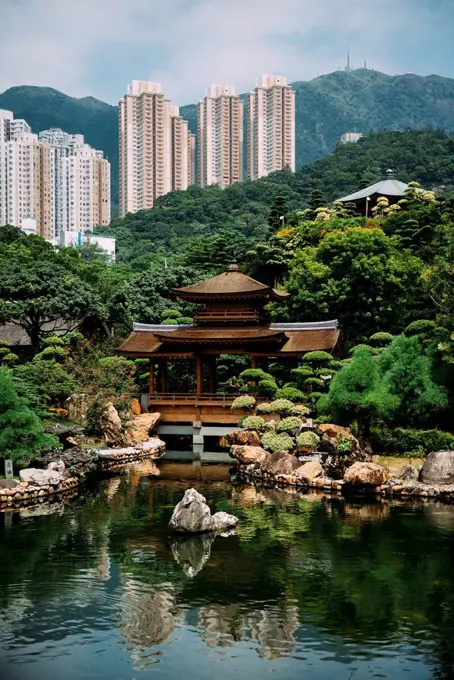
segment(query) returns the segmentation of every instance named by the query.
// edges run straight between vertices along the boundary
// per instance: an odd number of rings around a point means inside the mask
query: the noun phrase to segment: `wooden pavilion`
[[[234,260],[223,273],[202,282],[173,290],[172,294],[176,299],[198,304],[193,324],[153,325],[134,323],[132,334],[116,351],[125,357],[145,357],[150,359],[150,373],[148,403],[150,409],[160,411],[164,422],[235,424],[239,418],[238,414],[230,409],[236,394],[219,389],[216,372],[216,357],[222,354],[245,354],[251,356],[251,367],[257,367],[257,361],[265,362],[271,357],[298,357],[312,350],[333,351],[339,341],[338,321],[302,323],[266,323],[265,306],[269,301],[284,302],[289,295],[265,285],[245,275]],[[169,390],[167,362],[177,358],[185,358],[195,364],[196,388],[193,393],[176,393]]]

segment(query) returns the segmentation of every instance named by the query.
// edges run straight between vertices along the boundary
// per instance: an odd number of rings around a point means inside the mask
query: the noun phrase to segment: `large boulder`
[[[132,444],[137,444],[143,442],[147,442],[155,428],[161,417],[160,412],[154,412],[152,413],[145,413],[135,416],[132,420],[131,426],[128,431]]]
[[[65,408],[67,411],[67,415],[68,419],[74,421],[83,423],[85,420],[88,408],[88,402],[87,395],[83,393],[74,393],[67,398],[65,402]]]
[[[419,476],[421,482],[428,484],[436,484],[447,485],[454,484],[454,451],[439,451],[430,453],[425,460]]]
[[[76,476],[83,477],[88,473],[97,471],[98,467],[98,451],[94,449],[89,449],[81,447],[75,447],[63,452],[56,452],[47,454],[39,461],[40,465],[49,467],[53,463],[63,463],[65,467],[64,476]]]
[[[107,445],[114,447],[123,447],[130,446],[132,442],[130,435],[123,429],[119,415],[116,409],[112,403],[108,402],[105,406],[102,414],[100,418],[100,426],[104,436]]]
[[[299,467],[299,462],[296,457],[286,452],[278,452],[268,455],[266,459],[262,462],[261,467],[262,471],[274,475],[291,475],[295,469]]]
[[[338,442],[340,438],[346,439],[350,441],[350,452],[353,453],[360,449],[359,443],[358,441],[349,428],[344,427],[334,424],[329,423],[327,424],[320,424],[318,427],[318,432],[321,438],[319,449],[326,452],[334,455],[338,453]]]
[[[191,488],[186,491],[182,499],[174,509],[169,525],[173,530],[183,533],[197,533],[209,531],[221,531],[228,528],[234,527],[239,520],[235,517],[223,512],[212,515],[205,498],[199,493],[195,489]]]
[[[232,457],[236,458],[240,463],[245,464],[257,463],[260,464],[267,458],[271,455],[265,451],[262,447],[258,446],[253,446],[233,445],[231,449],[231,453]]]
[[[376,463],[368,462],[356,462],[347,469],[344,474],[344,481],[350,484],[362,486],[379,486],[387,482],[389,478],[389,470],[386,468]]]
[[[251,430],[238,430],[230,433],[220,438],[220,446],[227,448],[235,445],[242,446],[252,446],[256,447],[260,446],[261,441],[258,432]]]
[[[294,474],[298,479],[307,484],[310,484],[315,478],[320,476],[323,472],[323,469],[319,461],[311,461],[305,463],[299,467],[295,470]]]
[[[41,486],[58,486],[61,482],[63,478],[59,472],[55,470],[46,470],[35,468],[27,468],[19,471],[19,475],[22,482],[27,482],[32,485]]]

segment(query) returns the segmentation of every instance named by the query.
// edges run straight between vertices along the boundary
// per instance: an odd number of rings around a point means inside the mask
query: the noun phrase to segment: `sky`
[[[53,87],[75,97],[92,96],[115,104],[133,79],[159,81],[175,105],[199,102],[210,83],[236,85],[238,94],[253,89],[257,78],[264,73],[286,75],[290,81],[311,79],[345,66],[348,50],[354,67],[362,67],[366,59],[368,67],[391,74],[412,72],[424,75],[437,74],[454,78],[454,0],[0,0],[1,39],[0,44],[0,92],[14,85],[37,85]]]

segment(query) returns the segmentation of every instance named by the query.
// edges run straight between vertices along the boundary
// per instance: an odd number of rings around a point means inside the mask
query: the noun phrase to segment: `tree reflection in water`
[[[436,504],[364,504],[234,486],[216,479],[212,469],[209,482],[200,477],[196,484],[211,504],[212,511],[227,510],[241,517],[236,536],[222,538],[206,535],[191,537],[170,536],[167,525],[173,508],[193,480],[171,480],[166,470],[160,477],[137,474],[135,470],[132,484],[128,476],[114,478],[102,485],[101,492],[66,507],[64,513],[28,517],[15,514],[10,522],[1,524],[0,557],[0,641],[9,644],[18,630],[26,629],[27,639],[39,641],[39,608],[52,598],[55,644],[59,645],[70,630],[75,632],[89,614],[92,629],[115,625],[123,637],[134,668],[164,660],[172,647],[179,648],[182,631],[196,631],[207,649],[233,648],[245,641],[251,644],[261,658],[271,661],[283,656],[299,658],[309,649],[319,648],[327,658],[342,658],[345,664],[365,653],[377,659],[396,647],[410,658],[424,659],[438,679],[454,677],[454,541],[454,508]]]

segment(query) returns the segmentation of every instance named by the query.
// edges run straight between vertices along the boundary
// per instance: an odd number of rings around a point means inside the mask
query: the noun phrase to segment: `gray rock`
[[[277,452],[268,456],[261,464],[262,471],[274,475],[282,474],[287,475],[291,474],[300,464],[296,457],[286,452]]]
[[[193,488],[186,490],[183,498],[174,509],[169,525],[174,530],[183,533],[197,533],[209,531],[221,531],[236,525],[238,519],[224,512],[219,512],[212,516],[210,509],[206,502],[205,498]]]
[[[397,479],[405,481],[417,481],[419,477],[419,473],[418,469],[414,466],[409,464],[404,466],[403,468],[399,470],[395,477]]]
[[[65,471],[65,464],[61,459],[57,461],[54,461],[48,464],[47,469],[50,470],[58,472],[61,475],[63,475]]]
[[[212,523],[211,530],[216,531],[223,531],[230,528],[235,527],[238,522],[238,518],[225,512],[221,511],[214,514],[211,519]]]
[[[60,484],[62,480],[62,475],[58,472],[54,470],[45,470],[34,468],[27,468],[19,472],[20,480],[24,482],[27,482],[32,485],[43,486],[49,485],[56,486]]]
[[[454,451],[437,451],[429,454],[426,458],[420,473],[420,481],[426,484],[443,484],[445,485],[454,484]]]

